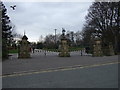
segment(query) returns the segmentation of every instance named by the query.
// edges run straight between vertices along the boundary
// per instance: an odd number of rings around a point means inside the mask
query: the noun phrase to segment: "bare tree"
[[[119,2],[94,2],[91,6],[88,11],[88,15],[86,17],[86,23],[84,29],[86,29],[86,30],[91,32],[91,35],[89,36],[96,36],[101,38],[103,44],[109,44],[107,43],[112,42],[114,46],[115,52],[118,52],[118,50],[120,51],[119,45],[120,43],[119,36],[120,38],[120,30],[119,25],[120,25],[119,21],[120,19],[119,12],[120,14],[119,6]]]

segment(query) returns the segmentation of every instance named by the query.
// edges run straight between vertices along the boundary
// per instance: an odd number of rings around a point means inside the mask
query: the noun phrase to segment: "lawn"
[[[10,52],[8,53],[18,53],[18,49],[12,49],[8,51]]]
[[[69,49],[70,53],[72,51],[78,51],[82,49],[81,47],[70,47]],[[50,51],[59,52],[59,50],[57,49],[42,49],[45,50]]]
[[[69,51],[78,51],[82,49],[81,47],[71,47],[70,46]]]

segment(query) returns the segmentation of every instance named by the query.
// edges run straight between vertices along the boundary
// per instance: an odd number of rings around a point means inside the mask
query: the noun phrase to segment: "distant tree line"
[[[44,41],[40,42],[42,41],[38,41],[36,44],[36,45],[35,44],[35,43],[33,44],[37,47],[36,48],[40,49],[44,48],[51,49],[58,49],[61,41],[61,34],[59,33],[55,35],[51,34],[47,35],[44,39]],[[66,36],[68,43],[70,47],[78,47],[82,46],[82,33],[79,31],[76,32],[72,31],[67,31],[65,36]]]

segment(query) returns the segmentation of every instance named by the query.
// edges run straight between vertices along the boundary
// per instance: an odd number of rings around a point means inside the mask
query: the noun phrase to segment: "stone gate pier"
[[[22,38],[22,41],[21,39],[20,44],[18,48],[18,58],[30,58],[30,44],[28,40],[27,42],[28,39],[26,35],[25,34]]]
[[[66,37],[65,36],[65,30],[63,28],[62,33],[61,42],[59,50],[60,50],[59,56],[62,57],[70,57],[69,49],[68,42],[66,41],[68,41]]]

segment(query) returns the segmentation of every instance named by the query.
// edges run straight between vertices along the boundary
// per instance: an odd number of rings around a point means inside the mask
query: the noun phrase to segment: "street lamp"
[[[55,30],[55,45],[56,43],[56,33],[57,29],[53,29]]]

